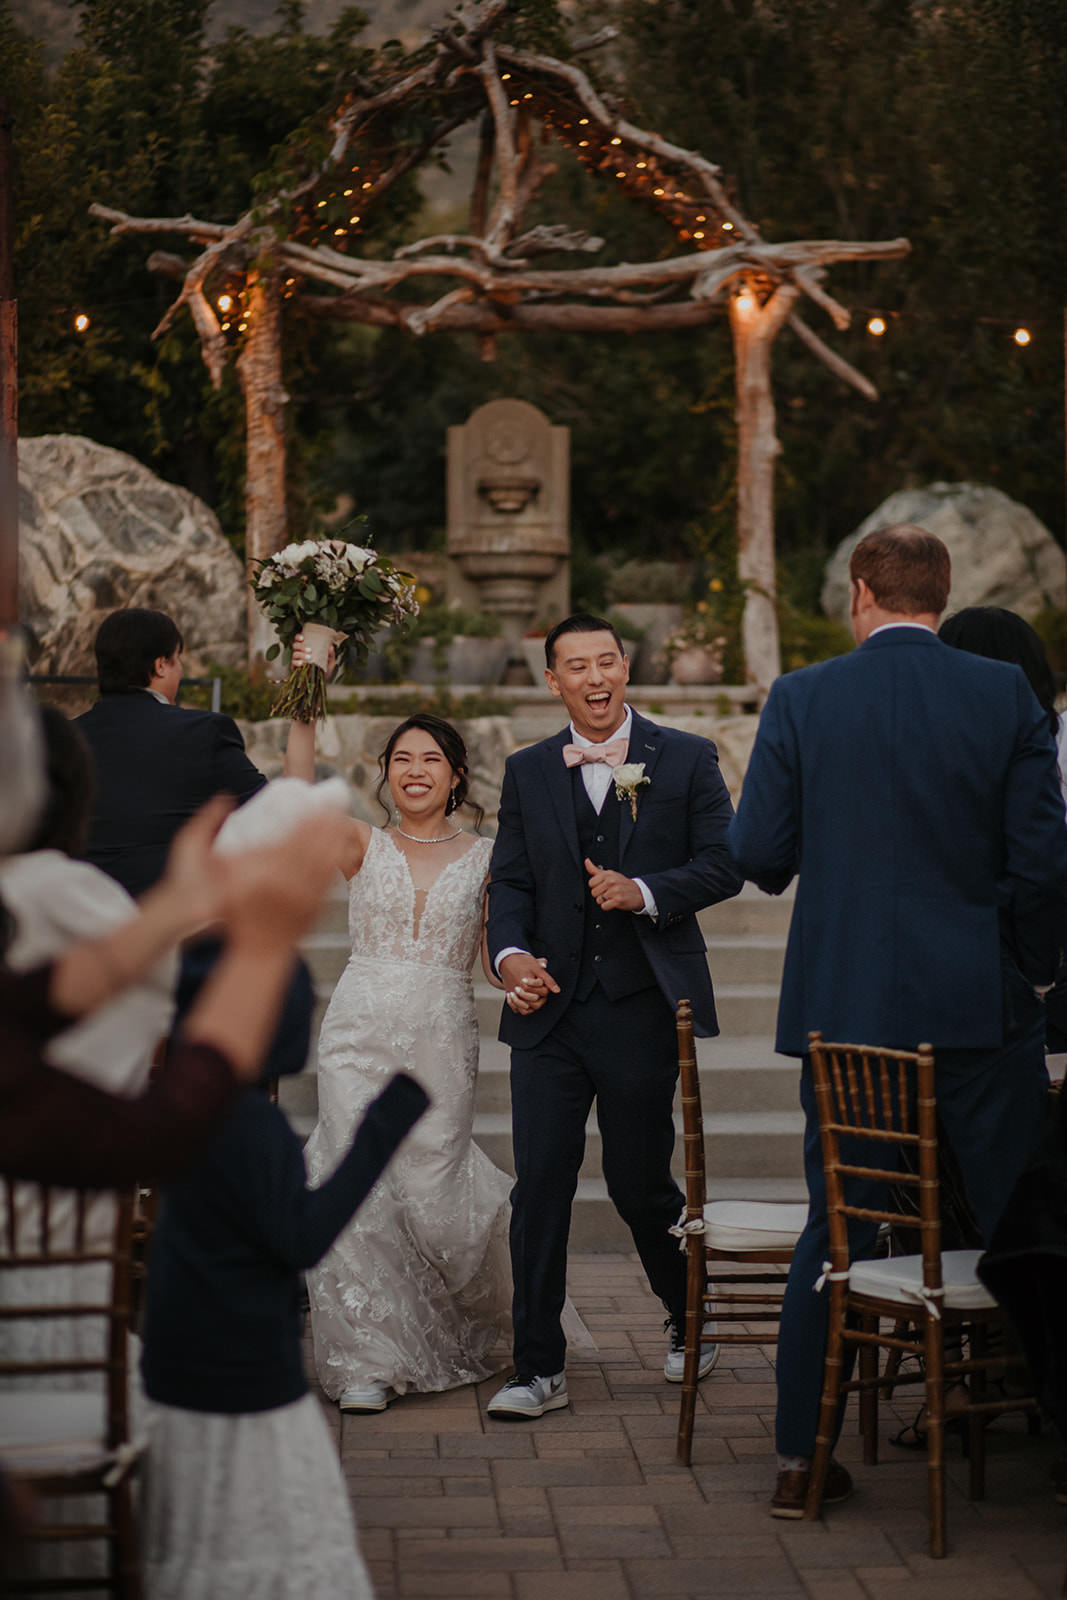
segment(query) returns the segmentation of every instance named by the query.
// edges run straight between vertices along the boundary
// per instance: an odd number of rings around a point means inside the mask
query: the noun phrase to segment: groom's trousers
[[[511,1249],[514,1277],[515,1366],[520,1379],[553,1375],[564,1370],[566,1347],[559,1320],[566,1294],[566,1262],[571,1210],[584,1153],[586,1121],[595,1098],[602,1145],[603,1170],[609,1196],[629,1228],[652,1289],[682,1326],[685,1306],[685,1259],[668,1229],[677,1222],[685,1201],[669,1170],[674,1141],[673,1102],[678,1068],[675,1018],[658,987],[612,1001],[597,984],[585,1000],[573,1000],[546,1038],[535,1049],[512,1049],[511,1083],[516,1181],[512,1196]]]
[[[1040,1136],[1047,1110],[1048,1079],[1044,1064],[1044,1025],[1040,1005],[1031,994],[1016,993],[1009,1015],[1010,1036],[998,1050],[935,1049],[935,1078],[939,1121],[958,1162],[972,1211],[987,1244],[1015,1183]],[[812,1457],[821,1396],[828,1329],[828,1292],[817,1292],[814,1287],[829,1253],[826,1196],[820,1136],[809,1059],[805,1057],[801,1078],[801,1103],[806,1115],[804,1157],[810,1202],[809,1217],[792,1260],[780,1321],[776,1368],[777,1394],[776,1445],[782,1455]],[[888,1191],[882,1183],[846,1179],[849,1202],[868,1209],[885,1209]],[[879,1224],[849,1219],[850,1257],[860,1259],[873,1256]],[[885,1164],[882,1147],[877,1164]]]

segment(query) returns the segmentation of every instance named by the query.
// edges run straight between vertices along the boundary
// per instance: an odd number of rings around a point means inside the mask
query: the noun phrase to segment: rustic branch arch
[[[768,242],[731,201],[714,163],[630,122],[575,62],[517,49],[498,37],[510,0],[461,4],[433,37],[384,83],[353,86],[330,122],[330,147],[313,168],[230,225],[184,218],[136,218],[97,203],[90,210],[120,234],[170,236],[201,248],[193,260],[159,250],[149,257],[149,267],[181,280],[180,291],[154,333],[163,334],[185,306],[193,319],[205,363],[216,387],[233,352],[247,404],[247,559],[267,556],[285,540],[285,404],[281,358],[284,301],[294,297],[314,315],[402,329],[420,337],[439,330],[468,331],[485,340],[486,355],[499,334],[543,331],[630,333],[698,327],[727,312],[735,349],[738,437],[738,571],[746,590],[742,638],[748,678],[765,690],[779,669],[774,570],[773,477],[778,445],[770,377],[771,345],[786,324],[836,376],[872,400],[874,385],[818,337],[794,307],[804,297],[844,330],[851,315],[823,286],[827,266],[837,262],[898,259],[909,251],[908,240]],[[596,256],[604,241],[568,227],[543,225],[520,232],[524,212],[557,167],[546,153],[553,137],[633,198],[653,207],[674,232],[685,253],[639,264],[540,266],[542,256]],[[479,148],[467,233],[420,238],[386,259],[356,253],[365,215],[397,181],[464,125],[478,120]],[[416,143],[390,140],[390,119],[411,106],[434,108],[433,123]],[[250,604],[250,655],[262,646],[261,619]],[[575,56],[611,37],[607,31],[572,48]]]

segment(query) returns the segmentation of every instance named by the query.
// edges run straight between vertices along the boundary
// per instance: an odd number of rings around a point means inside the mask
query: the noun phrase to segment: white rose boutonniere
[[[644,775],[646,763],[628,763],[619,765],[612,770],[617,799],[621,802],[625,798],[629,800],[632,820],[637,821],[637,793],[639,789],[650,784],[650,779]]]

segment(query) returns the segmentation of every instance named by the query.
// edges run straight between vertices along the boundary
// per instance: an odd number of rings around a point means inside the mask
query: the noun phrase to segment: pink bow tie
[[[583,747],[570,743],[563,745],[563,758],[567,767],[572,768],[584,763],[605,763],[613,768],[623,763],[626,757],[629,742],[623,738],[589,747]]]

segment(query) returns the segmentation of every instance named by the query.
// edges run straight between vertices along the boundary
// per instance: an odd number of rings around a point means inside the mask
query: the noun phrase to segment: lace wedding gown
[[[421,909],[406,857],[387,832],[375,829],[349,891],[349,927],[353,951],[323,1020],[318,1057],[319,1122],[304,1152],[310,1183],[320,1183],[340,1160],[365,1107],[396,1071],[411,1072],[427,1090],[432,1103],[358,1213],[308,1279],[318,1379],[326,1393],[336,1399],[346,1387],[376,1380],[403,1391],[436,1391],[484,1379],[504,1363],[489,1360],[495,1343],[510,1331],[511,1276],[507,1244],[509,1180],[471,1140],[479,1043],[470,971],[481,939],[484,892],[492,843],[480,838],[444,866],[426,893]]]

